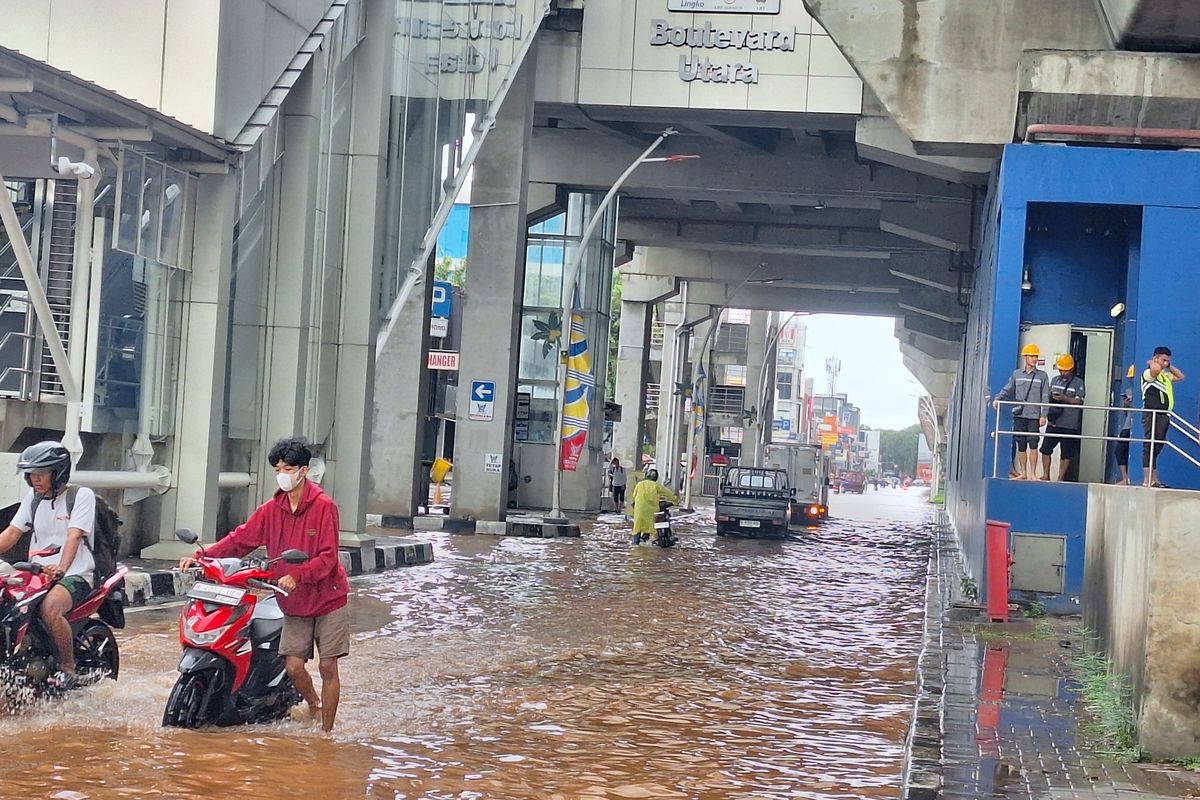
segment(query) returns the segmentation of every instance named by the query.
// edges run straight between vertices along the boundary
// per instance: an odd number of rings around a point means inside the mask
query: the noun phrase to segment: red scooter
[[[199,578],[189,591],[180,619],[180,641],[184,649],[178,668],[181,673],[169,697],[161,724],[168,727],[197,728],[209,725],[221,726],[276,721],[284,718],[301,698],[285,671],[283,658],[278,652],[284,616],[274,595],[288,593],[271,582],[273,564],[279,561],[296,564],[305,562],[309,557],[301,550],[287,550],[279,558],[270,560],[254,557],[219,559],[205,556],[202,547],[196,570]],[[177,538],[192,545],[198,542],[197,534],[185,529],[177,532]],[[267,590],[274,594],[261,599],[250,589]]]
[[[12,708],[42,696],[61,692],[50,680],[59,668],[50,636],[39,614],[42,601],[56,581],[45,578],[42,565],[31,562],[6,563],[0,560],[0,707]],[[124,594],[122,586],[128,568],[120,566],[115,573],[66,615],[72,631],[77,671],[83,683],[91,683],[106,678],[117,679],[120,665],[118,647],[112,628],[124,628]],[[61,549],[56,546],[31,555],[52,557]]]

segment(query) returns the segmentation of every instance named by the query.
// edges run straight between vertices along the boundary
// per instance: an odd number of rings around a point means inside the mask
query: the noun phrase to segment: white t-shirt
[[[37,517],[33,524],[33,534],[29,550],[31,554],[54,545],[66,547],[68,528],[78,528],[85,532],[86,546],[82,542],[66,574],[70,576],[83,576],[90,585],[94,584],[95,562],[90,548],[93,544],[95,505],[94,492],[89,488],[81,487],[75,490],[75,498],[71,515],[67,514],[67,500],[64,492],[53,499],[43,499],[37,509]],[[30,529],[30,511],[35,493],[31,489],[22,500],[19,508],[11,521],[12,525],[26,531]],[[56,565],[60,562],[61,554],[51,556],[31,558],[34,562],[44,565]]]

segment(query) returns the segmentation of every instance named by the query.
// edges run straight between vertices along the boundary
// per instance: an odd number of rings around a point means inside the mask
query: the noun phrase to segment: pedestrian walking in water
[[[1165,444],[1170,423],[1170,413],[1174,407],[1174,383],[1184,380],[1184,374],[1172,364],[1172,353],[1169,347],[1161,346],[1156,348],[1142,375],[1143,419],[1143,428],[1146,441],[1143,446],[1143,486],[1166,487],[1158,479],[1158,460]]]
[[[1018,479],[1033,480],[1036,476],[1037,453],[1040,428],[1047,424],[1050,379],[1047,373],[1037,368],[1040,351],[1037,345],[1029,344],[1022,348],[1021,353],[1024,363],[1022,367],[1014,371],[1005,385],[993,399],[993,407],[999,410],[1001,401],[1016,400],[1020,403],[1012,407],[1012,427],[1018,453],[1017,464],[1021,471]]]
[[[1070,354],[1062,354],[1055,363],[1059,373],[1050,383],[1050,405],[1047,417],[1049,422],[1040,450],[1042,457],[1042,480],[1052,480],[1050,473],[1052,454],[1057,446],[1060,450],[1060,467],[1058,480],[1063,482],[1067,479],[1072,463],[1077,460],[1080,450],[1081,440],[1073,437],[1082,433],[1082,407],[1085,394],[1084,382],[1075,372],[1075,362]]]
[[[610,487],[615,509],[624,514],[625,508],[625,499],[627,483],[627,476],[625,468],[621,466],[618,458],[614,456],[609,467],[608,474]]]

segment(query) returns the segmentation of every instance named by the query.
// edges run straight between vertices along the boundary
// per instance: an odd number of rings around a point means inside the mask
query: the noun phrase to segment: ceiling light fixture
[[[1117,318],[1124,312],[1126,307],[1124,302],[1119,301],[1113,305],[1110,310],[1110,317]]]
[[[1031,278],[1031,269],[1029,265],[1024,265],[1021,287],[1022,291],[1026,292],[1030,292],[1034,289]]]

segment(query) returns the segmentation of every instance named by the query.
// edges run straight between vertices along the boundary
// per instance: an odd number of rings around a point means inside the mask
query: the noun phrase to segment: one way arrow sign
[[[494,417],[495,381],[472,381],[469,408],[469,420],[492,421]]]

